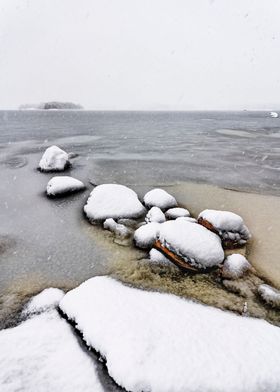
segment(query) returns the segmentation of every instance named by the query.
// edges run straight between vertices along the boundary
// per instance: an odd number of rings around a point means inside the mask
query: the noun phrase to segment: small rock
[[[173,208],[169,209],[168,209],[165,214],[167,219],[175,219],[181,217],[190,217],[190,213],[187,209],[178,207]]]
[[[117,223],[114,219],[110,218],[109,218],[105,220],[103,225],[104,229],[110,230],[112,232],[118,237],[123,239],[128,238],[129,238],[132,232],[127,227],[122,224]]]
[[[145,221],[148,223],[155,222],[159,223],[163,223],[166,219],[164,214],[159,207],[152,207],[148,212],[146,216]]]
[[[155,222],[154,222],[143,225],[136,230],[134,234],[134,241],[136,246],[140,248],[151,248],[153,244],[157,238],[159,232],[160,224]]]
[[[263,284],[258,287],[258,292],[261,297],[264,301],[266,303],[272,307],[278,309],[280,309],[280,290],[278,290],[266,284]]]
[[[85,189],[85,185],[81,181],[69,176],[57,176],[52,178],[51,179],[47,185],[47,195],[50,196],[55,196],[79,191]]]
[[[169,259],[165,256],[159,251],[155,249],[151,249],[149,253],[149,257],[152,263],[153,262],[159,264],[171,264]]]
[[[248,261],[243,255],[237,253],[229,256],[225,259],[222,270],[222,276],[223,278],[232,279],[236,279],[240,278],[251,268],[251,264]]]
[[[70,164],[69,157],[67,153],[65,151],[54,145],[46,149],[39,163],[39,169],[42,171],[47,172],[64,171]]]
[[[170,208],[175,207],[177,206],[177,202],[175,198],[164,190],[162,189],[156,188],[146,193],[144,197],[144,203],[148,208],[155,207],[153,206],[158,207],[163,210],[166,210]]]

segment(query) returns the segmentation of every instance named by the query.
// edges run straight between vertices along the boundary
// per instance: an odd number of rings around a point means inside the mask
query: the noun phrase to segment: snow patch
[[[165,221],[166,219],[164,214],[159,207],[152,207],[148,212],[145,218],[145,221],[148,223],[154,222],[161,223]]]
[[[174,208],[168,209],[165,214],[167,219],[175,219],[181,217],[188,217],[190,216],[190,212],[186,209],[184,208],[176,207]]]
[[[141,226],[134,232],[134,237],[135,245],[140,248],[148,248],[152,247],[153,244],[157,238],[160,228],[160,224],[156,222],[152,222]]]
[[[60,308],[77,326],[88,346],[94,347],[105,358],[109,373],[117,383],[129,391],[178,392],[186,391],[195,392],[225,391],[232,392],[280,391],[280,329],[262,320],[240,316],[178,298],[172,295],[145,291],[128,287],[107,277],[94,277],[65,295],[60,304]]]
[[[43,171],[47,172],[56,171],[63,171],[70,163],[68,154],[65,151],[54,145],[46,149],[39,163],[39,168]]]
[[[108,218],[118,219],[121,218],[137,218],[143,215],[146,211],[144,207],[140,202],[136,193],[131,189],[125,186],[117,184],[103,184],[94,188],[90,195],[84,208],[85,213],[90,221],[103,221]]]
[[[51,179],[47,185],[47,195],[52,196],[60,195],[62,194],[74,192],[81,190],[85,188],[85,185],[81,181],[69,176],[56,176],[52,178]]]
[[[251,265],[248,261],[243,255],[239,254],[232,254],[227,257],[224,262],[222,270],[222,275],[224,278],[231,279],[237,279],[241,277],[250,269]]]
[[[159,209],[165,210],[177,206],[177,202],[175,198],[164,190],[159,188],[156,188],[146,193],[143,200],[144,200],[144,204],[149,208],[150,208],[154,206],[161,208]]]
[[[25,307],[23,313],[26,314],[44,311],[57,307],[60,301],[64,295],[64,291],[57,288],[49,288],[44,290],[30,300]]]

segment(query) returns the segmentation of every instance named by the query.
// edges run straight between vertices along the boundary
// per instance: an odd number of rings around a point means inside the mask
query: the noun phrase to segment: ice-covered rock
[[[72,328],[58,313],[56,309],[52,309],[34,316],[13,328],[5,329],[0,331],[0,362],[1,366],[0,373],[0,388],[1,392],[13,392],[17,391],[26,392],[75,392],[79,391],[88,392],[102,392],[103,389],[98,378],[96,367],[92,359],[81,347],[77,338],[73,333]],[[37,297],[37,302],[46,301],[41,299],[46,296],[45,292],[41,298]],[[48,295],[57,297],[53,290],[52,293],[48,292]]]
[[[67,153],[65,151],[54,145],[48,148],[47,148],[42,157],[39,163],[39,168],[41,171],[48,172],[62,171],[66,169],[70,164],[69,157]]]
[[[125,225],[117,223],[114,219],[110,218],[108,218],[104,221],[103,225],[104,229],[110,230],[112,232],[117,236],[121,238],[126,238],[130,236],[132,232]]]
[[[148,223],[154,222],[161,223],[165,221],[166,219],[164,214],[159,207],[152,207],[148,212],[145,218],[145,221]]]
[[[251,268],[251,264],[248,261],[243,255],[239,254],[232,254],[227,257],[224,262],[222,270],[222,275],[224,278],[231,279],[237,279],[241,277]]]
[[[175,198],[164,190],[159,188],[156,188],[146,193],[144,197],[144,203],[147,208],[155,207],[159,207],[160,209],[165,210],[177,206],[177,202]]]
[[[222,238],[224,245],[231,247],[234,246],[240,246],[244,245],[251,236],[250,233],[243,220],[240,216],[232,212],[227,211],[211,210],[208,209],[203,211],[199,214],[198,221],[200,224],[206,227],[210,230],[215,232]]]
[[[149,253],[149,257],[151,261],[151,262],[159,264],[165,264],[170,265],[170,260],[166,257],[159,251],[153,248],[154,249],[151,249]]]
[[[139,200],[137,194],[131,189],[125,186],[117,184],[103,184],[94,188],[90,195],[84,208],[85,213],[90,221],[103,221],[108,218],[118,219],[121,218],[137,218],[145,214],[146,210]]]
[[[75,192],[79,191],[85,188],[85,185],[81,181],[69,176],[56,176],[52,178],[51,178],[47,185],[47,195],[50,196],[62,195],[63,194]]]
[[[160,224],[156,222],[152,222],[141,226],[134,232],[134,241],[136,246],[140,248],[148,248],[152,247],[153,244],[157,238],[160,228]]]
[[[219,237],[202,226],[185,220],[181,219],[173,220],[165,222],[160,225],[159,240],[162,246],[166,248],[182,259],[188,264],[194,267],[202,269],[212,267],[221,263],[224,258],[224,252],[221,245],[221,241]]]
[[[27,314],[40,312],[45,311],[48,309],[55,308],[58,304],[64,295],[64,291],[57,288],[49,288],[44,290],[35,296],[28,302],[23,311],[24,314]]]
[[[175,207],[176,208],[171,208],[166,211],[165,214],[166,218],[169,219],[175,219],[181,217],[188,217],[190,216],[190,212],[186,209],[185,208]]]
[[[128,391],[179,392],[187,391],[198,392],[202,391],[209,392],[218,391],[235,392],[280,391],[280,329],[263,320],[239,316],[168,294],[144,291],[126,286],[108,277],[96,277],[87,281],[64,296],[60,304],[62,310],[82,334],[85,342],[99,352],[105,358],[109,374],[117,383]]]
[[[266,284],[263,284],[258,287],[258,292],[261,297],[266,303],[275,308],[280,309],[280,291]]]

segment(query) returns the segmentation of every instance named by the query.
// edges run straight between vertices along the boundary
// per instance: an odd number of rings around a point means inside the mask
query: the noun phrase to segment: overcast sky
[[[171,110],[206,109],[267,109],[280,108],[280,0],[83,0],[0,0],[0,108],[14,108],[23,103],[35,103],[50,100],[65,100],[79,103],[88,109],[167,109]]]

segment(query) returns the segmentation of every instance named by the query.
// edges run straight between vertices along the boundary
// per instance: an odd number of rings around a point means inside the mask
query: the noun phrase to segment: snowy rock
[[[50,146],[52,147],[47,148],[42,157],[39,163],[39,167],[41,171],[49,172],[56,171],[62,171],[66,169],[70,164],[69,157],[67,153],[58,147],[56,146]]]
[[[251,268],[251,264],[248,261],[243,255],[239,254],[232,254],[227,257],[224,262],[222,270],[222,275],[224,278],[231,279],[237,279],[241,277]]]
[[[1,392],[13,392],[17,391],[26,392],[75,392],[79,391],[88,392],[102,392],[103,390],[97,375],[97,371],[92,359],[80,346],[76,336],[73,333],[71,326],[63,319],[59,315],[55,309],[34,316],[16,327],[0,331],[0,361],[1,365],[0,378],[0,388]]]
[[[280,309],[280,291],[266,284],[263,284],[258,287],[258,292],[262,299],[269,305],[275,308]]]
[[[179,217],[175,219],[179,221],[180,220],[189,222],[194,223],[198,223],[196,219],[192,217]]]
[[[148,223],[154,222],[161,223],[165,221],[166,219],[164,214],[161,210],[160,208],[156,207],[152,207],[148,212],[145,218],[145,221]]]
[[[166,257],[159,251],[153,248],[154,249],[151,249],[149,253],[149,257],[152,263],[153,262],[159,264],[169,264],[170,266],[170,260]]]
[[[152,247],[153,244],[157,238],[160,228],[160,224],[156,222],[152,222],[141,226],[134,232],[134,241],[136,246],[140,248],[148,248]]]
[[[25,307],[23,311],[24,314],[35,313],[45,311],[49,309],[57,307],[60,301],[64,295],[65,293],[61,290],[57,288],[49,288],[44,290],[37,295],[32,298]]]
[[[203,210],[199,215],[198,219],[198,223],[217,233],[222,239],[224,244],[230,247],[235,246],[239,246],[244,245],[251,236],[248,229],[245,225],[243,219],[238,215],[234,213],[228,211],[208,210]]]
[[[51,179],[47,185],[47,195],[52,196],[60,195],[74,192],[79,191],[85,188],[85,186],[81,181],[69,176],[56,176],[52,178]]]
[[[128,229],[125,225],[117,223],[114,219],[110,218],[109,218],[105,220],[103,225],[104,229],[110,230],[112,232],[117,236],[121,238],[126,238],[130,236],[131,234],[131,230]]]
[[[202,268],[208,268],[220,264],[224,258],[224,252],[221,245],[221,241],[219,237],[202,226],[197,224],[194,224],[183,219],[174,220],[163,223],[160,226],[159,240],[162,245],[173,253],[177,255],[193,267]]]
[[[181,217],[188,217],[190,216],[190,212],[186,209],[184,208],[176,207],[174,208],[168,209],[165,214],[167,219],[175,219]]]
[[[117,220],[117,223],[124,225],[132,229],[136,229],[138,225],[138,222],[136,220],[130,219],[124,219],[126,218],[122,219],[122,218]]]
[[[163,210],[178,206],[175,198],[164,190],[162,189],[156,188],[146,193],[143,200],[146,207],[150,208],[154,206],[158,207]]]
[[[94,188],[90,195],[84,208],[85,213],[90,221],[103,221],[108,218],[118,219],[119,218],[137,218],[145,214],[146,210],[139,200],[136,193],[128,187],[117,184],[103,184]]]
[[[248,317],[244,317],[179,298],[173,295],[145,291],[128,287],[108,277],[94,277],[65,295],[59,306],[82,334],[87,345],[93,347],[105,358],[109,374],[117,383],[128,391],[179,392],[187,391],[198,392],[202,391],[207,392],[219,391],[234,392],[280,391],[280,328],[272,325],[263,320]]]

